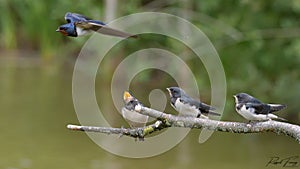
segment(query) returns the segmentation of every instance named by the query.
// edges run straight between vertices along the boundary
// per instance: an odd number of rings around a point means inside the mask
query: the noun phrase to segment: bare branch
[[[162,121],[159,120],[155,122],[155,123],[144,127],[131,129],[125,128],[117,128],[105,127],[87,126],[69,125],[67,125],[67,128],[71,130],[83,131],[92,132],[96,132],[108,134],[118,134],[121,136],[125,135],[128,136],[136,138],[139,138],[139,140],[144,140],[144,137],[152,133],[152,132],[161,130],[161,129],[169,127],[165,125],[167,124]]]
[[[197,118],[189,117],[181,117],[168,114],[154,110],[146,107],[136,108],[136,111],[142,114],[161,119],[166,119],[170,125],[174,127],[197,128],[199,129],[204,128],[211,130],[226,132],[239,133],[253,133],[272,132],[278,134],[283,134],[291,137],[297,140],[300,145],[300,126],[283,122],[274,121],[272,120],[261,122],[244,123],[236,122],[231,122],[219,121],[208,119]]]
[[[142,139],[146,136],[156,131],[163,129],[163,128],[174,127],[195,128],[200,129],[205,128],[211,130],[224,132],[241,133],[255,133],[272,132],[277,134],[281,134],[289,136],[297,140],[300,145],[300,126],[283,122],[280,122],[271,120],[263,122],[242,123],[238,122],[229,122],[206,119],[191,117],[185,117],[168,114],[146,107],[136,106],[135,109],[136,112],[145,115],[158,119],[154,124],[140,128],[129,129],[121,128],[99,127],[88,126],[84,126],[68,125],[67,128],[72,130],[76,130],[92,132],[97,132],[109,134],[119,134]]]

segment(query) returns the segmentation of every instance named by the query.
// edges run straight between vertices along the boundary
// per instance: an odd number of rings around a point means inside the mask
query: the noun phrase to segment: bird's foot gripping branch
[[[196,129],[200,129],[204,128],[209,130],[225,132],[236,133],[257,133],[272,132],[278,134],[289,136],[295,139],[300,145],[300,126],[284,122],[280,122],[271,120],[261,122],[245,123],[236,122],[220,121],[203,118],[200,118],[188,116],[189,117],[173,115],[162,112],[146,107],[141,104],[136,104],[132,110],[136,113],[147,116],[157,119],[154,123],[143,127],[131,128],[127,128],[119,127],[121,128],[104,127],[88,126],[68,125],[67,128],[71,130],[74,130],[90,132],[96,132],[108,134],[116,134],[128,136],[135,138],[139,138],[139,140],[143,140],[145,136],[147,136],[157,131],[170,127],[176,127]]]

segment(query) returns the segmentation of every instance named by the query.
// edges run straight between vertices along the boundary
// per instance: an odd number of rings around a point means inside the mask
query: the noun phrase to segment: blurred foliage
[[[300,42],[299,38],[300,32],[300,0],[274,0],[254,1],[246,0],[236,1],[232,0],[224,1],[219,0],[211,1],[182,1],[160,0],[152,1],[148,0],[136,1],[118,1],[116,17],[134,13],[153,10],[171,13],[184,17],[186,17],[177,11],[188,11],[190,15],[188,19],[201,29],[209,38],[216,47],[224,66],[226,74],[228,89],[228,97],[239,92],[248,92],[260,98],[264,101],[270,101],[289,104],[290,119],[299,116],[300,80]],[[1,0],[0,5],[1,17],[0,21],[1,43],[1,50],[18,50],[18,49],[39,51],[41,58],[51,59],[56,56],[60,57],[78,53],[86,38],[71,38],[62,36],[55,31],[58,26],[64,22],[64,15],[67,11],[81,13],[96,19],[104,18],[105,12],[105,1],[85,0],[75,1],[45,1],[19,0]],[[154,47],[165,48],[175,53],[184,51],[188,55],[192,55],[191,51],[177,41],[163,36],[147,35],[142,35],[141,39],[137,42],[126,43],[116,51],[111,51],[112,55],[117,55],[119,59],[124,57],[133,52],[143,48]],[[199,84],[205,88],[210,85],[204,73],[200,73]],[[139,80],[148,83],[158,74],[149,72]],[[198,73],[199,65],[194,59],[187,61],[194,72]],[[228,109],[233,111],[231,98]],[[209,96],[209,91],[203,95]],[[108,77],[114,72],[109,72]]]

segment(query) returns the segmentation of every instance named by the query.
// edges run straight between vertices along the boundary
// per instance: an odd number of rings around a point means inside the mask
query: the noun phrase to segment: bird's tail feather
[[[271,112],[278,111],[283,109],[287,107],[286,105],[278,104],[268,104],[271,108]]]
[[[211,111],[211,110],[215,110],[217,109],[213,107],[204,103],[200,102],[199,108],[200,107],[204,108],[203,109]]]
[[[286,119],[279,117],[276,115],[269,113],[271,114],[266,115],[272,119],[283,121],[288,121]]]
[[[138,38],[138,36],[136,35],[125,32],[115,29],[105,26],[102,27],[96,31],[103,34],[110,35],[120,37],[126,38],[130,37],[131,38]]]
[[[288,121],[286,119],[279,117],[277,117],[277,120],[284,121]]]
[[[210,110],[209,113],[209,114],[217,116],[221,116],[221,114],[215,112]]]

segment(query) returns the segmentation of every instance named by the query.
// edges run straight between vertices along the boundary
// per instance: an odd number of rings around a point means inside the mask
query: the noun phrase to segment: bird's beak
[[[236,103],[238,103],[238,99],[237,99],[236,95],[233,95],[234,98]]]
[[[126,91],[124,91],[123,98],[123,99],[126,103],[127,100],[130,100],[128,99],[132,97],[130,93]]]
[[[170,89],[171,88],[166,88],[171,98],[172,95]]]
[[[59,27],[56,31],[57,32],[59,32],[65,36],[68,36],[68,34],[65,30],[61,30]]]

